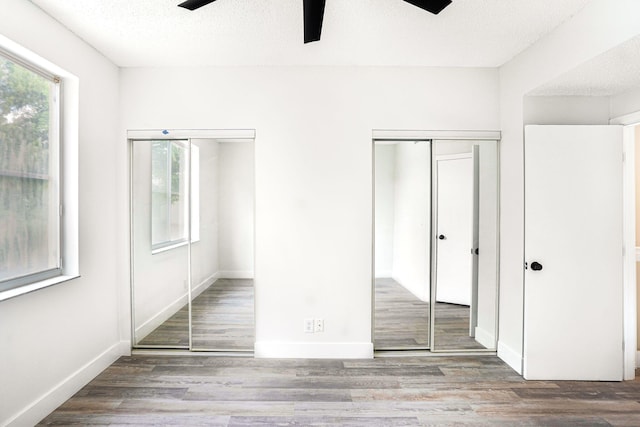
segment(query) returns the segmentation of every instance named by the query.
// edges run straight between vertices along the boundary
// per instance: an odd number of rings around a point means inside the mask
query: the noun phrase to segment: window
[[[0,49],[0,292],[16,288],[63,274],[61,238],[61,188],[59,122],[60,79],[35,65],[4,53]]]
[[[152,141],[151,150],[151,195],[152,207],[151,211],[152,245],[152,251],[164,249],[186,242],[188,238],[188,214],[189,210],[188,189],[188,141],[166,140]]]

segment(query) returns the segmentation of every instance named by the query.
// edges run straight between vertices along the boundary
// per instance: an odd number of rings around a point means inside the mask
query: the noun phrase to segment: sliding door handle
[[[535,261],[531,263],[531,269],[534,271],[539,271],[543,269],[543,265],[536,261]]]

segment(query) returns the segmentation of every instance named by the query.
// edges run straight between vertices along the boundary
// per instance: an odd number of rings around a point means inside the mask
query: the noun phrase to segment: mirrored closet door
[[[430,242],[431,188],[431,141],[377,141],[374,145],[375,169],[375,224],[374,343],[376,350],[430,349],[430,308],[429,303],[431,296],[430,280],[431,246]]]
[[[132,298],[133,336],[135,346],[188,349],[190,345],[189,320],[189,270],[185,267],[189,265],[189,249],[188,245],[189,227],[189,140],[149,140],[135,141],[131,146],[131,208]]]
[[[495,350],[497,333],[498,163],[497,140],[374,140],[374,242],[374,346],[376,350],[474,351]]]
[[[130,139],[131,148],[132,312],[134,347],[180,349],[199,351],[253,351],[254,340],[253,244],[254,224],[254,169],[253,138],[199,138],[169,139]]]
[[[433,145],[432,182],[433,186],[432,241],[433,265],[432,269],[433,289],[433,350],[454,351],[495,349],[497,336],[498,256],[498,154],[496,141],[468,141],[434,140]]]

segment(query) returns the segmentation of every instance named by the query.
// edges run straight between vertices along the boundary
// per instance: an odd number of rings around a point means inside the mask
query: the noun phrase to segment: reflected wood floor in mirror
[[[193,300],[192,306],[193,348],[199,350],[253,350],[255,338],[254,328],[254,291],[252,279],[219,279]],[[188,308],[185,304],[178,312],[140,341],[140,345],[166,346],[170,347],[181,346],[188,347],[189,343],[188,334]]]
[[[374,343],[376,349],[394,349],[427,348],[429,339],[429,303],[422,301],[394,280],[390,278],[375,278],[375,318]]]
[[[640,419],[640,380],[620,382],[526,381],[495,356],[383,358],[364,360],[288,360],[192,356],[161,356],[135,355],[121,358],[43,420],[40,425],[119,425],[294,426],[435,426],[637,426]]]
[[[469,336],[470,307],[468,306],[438,302],[437,301],[435,309],[435,335],[434,339],[435,348],[439,350],[462,350],[485,349],[485,347],[476,341],[475,338]]]
[[[393,279],[389,278],[376,278],[375,283],[375,349],[400,349],[423,348],[428,347],[429,333],[429,303],[422,301]],[[470,310],[468,306],[444,303],[436,303],[435,340],[436,348],[440,350],[459,350],[482,349],[486,348],[469,335],[469,320]]]

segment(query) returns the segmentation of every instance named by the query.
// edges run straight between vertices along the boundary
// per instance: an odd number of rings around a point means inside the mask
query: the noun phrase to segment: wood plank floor
[[[195,299],[192,305],[193,349],[198,350],[252,350],[255,341],[254,328],[254,298],[253,279],[219,279]],[[394,349],[429,348],[429,303],[420,300],[392,279],[376,279],[375,292],[375,349]],[[461,349],[480,349],[484,348],[468,335],[469,307],[450,304],[438,303],[436,307],[435,342],[438,349],[454,350]],[[178,347],[189,348],[188,322],[188,307],[186,306],[144,338],[139,344],[143,346]]]
[[[375,316],[374,341],[376,349],[396,349],[429,348],[429,303],[422,301],[391,278],[377,278],[375,282]],[[469,307],[459,305],[443,303],[437,303],[435,312],[434,333],[435,348],[442,350],[459,350],[482,349],[486,348],[469,335]]]
[[[374,343],[376,349],[429,348],[429,303],[422,301],[391,278],[375,278],[375,308],[374,331]]]
[[[254,313],[254,292],[252,279],[219,279],[193,300],[192,306],[193,348],[197,350],[253,350],[255,338]],[[185,305],[175,314],[138,343],[143,346],[178,347],[189,348],[188,315],[188,306]]]
[[[70,399],[42,421],[41,425],[153,425],[178,426],[196,425],[217,426],[443,426],[640,426],[640,380],[621,382],[525,381],[495,356],[383,358],[368,360],[284,360],[195,356],[158,356],[137,355],[121,358]]]

